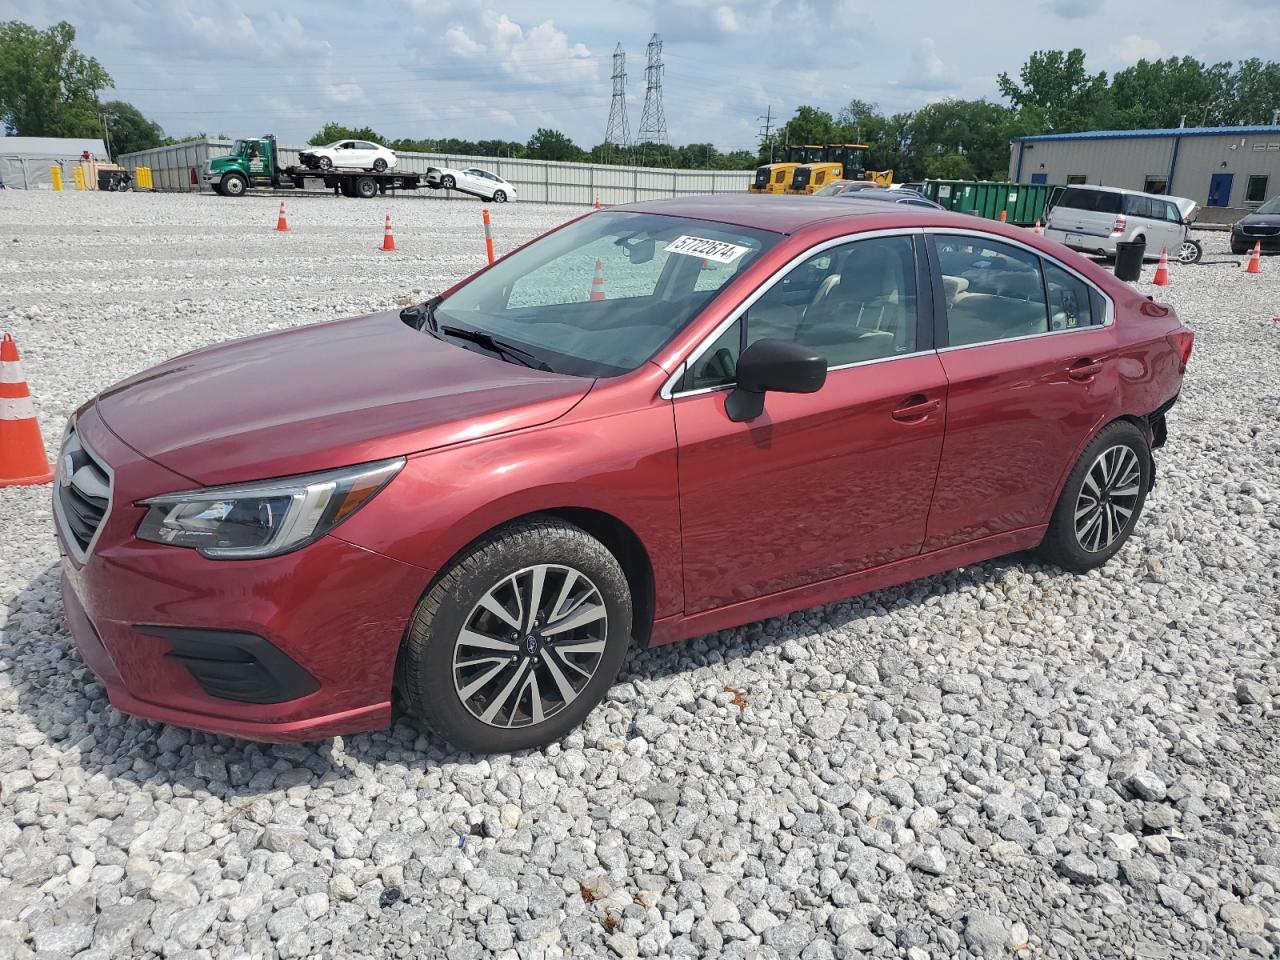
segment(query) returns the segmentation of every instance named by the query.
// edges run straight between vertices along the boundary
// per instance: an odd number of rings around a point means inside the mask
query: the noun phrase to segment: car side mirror
[[[740,422],[755,419],[763,413],[765,392],[770,391],[789,393],[814,393],[824,385],[827,373],[827,359],[809,348],[792,342],[774,339],[762,339],[751,344],[741,353],[736,368],[736,386],[726,399],[726,411],[731,421]]]

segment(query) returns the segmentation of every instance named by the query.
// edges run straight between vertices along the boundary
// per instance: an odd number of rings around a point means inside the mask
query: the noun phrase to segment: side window
[[[944,285],[950,345],[957,346],[995,341],[1047,332],[1049,319],[1039,258],[1023,249],[981,237],[937,235],[935,242]]]
[[[1164,214],[1165,219],[1171,222],[1178,223],[1182,223],[1182,217],[1180,211],[1173,203],[1163,202]]]
[[[1049,294],[1050,330],[1061,330],[1090,325],[1102,321],[1101,316],[1095,320],[1092,313],[1091,287],[1081,279],[1045,260],[1043,264],[1045,280]]]
[[[699,389],[730,384],[734,382],[737,360],[741,350],[743,322],[740,318],[728,327],[696,361],[687,382],[686,389]]]

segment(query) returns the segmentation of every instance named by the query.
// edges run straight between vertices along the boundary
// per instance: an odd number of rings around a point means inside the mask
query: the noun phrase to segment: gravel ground
[[[1280,945],[1280,775],[1276,774],[1280,573],[1280,258],[1254,278],[1227,264],[1173,268],[1174,285],[1161,293],[1197,332],[1196,353],[1138,533],[1104,571],[1077,578],[1017,556],[632,657],[611,696],[580,731],[545,751],[479,760],[450,752],[403,720],[390,731],[304,746],[261,746],[131,719],[113,711],[74,650],[62,622],[47,488],[0,490],[0,957],[45,957],[631,957],[1218,957],[1275,956]],[[290,198],[291,234],[275,235],[273,199],[0,193],[0,325],[17,335],[50,445],[75,405],[121,376],[181,351],[226,338],[380,307],[438,289],[482,262],[478,204]],[[494,210],[497,245],[503,249],[576,213],[575,209],[516,204]],[[393,214],[400,254],[377,253],[385,209]],[[1224,235],[1205,234],[1209,260],[1227,259]]]

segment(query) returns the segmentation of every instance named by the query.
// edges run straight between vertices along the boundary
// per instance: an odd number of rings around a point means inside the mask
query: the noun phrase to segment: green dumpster
[[[1031,227],[1038,220],[1043,220],[1046,203],[1053,186],[1046,184],[1017,184],[1004,182],[980,181],[928,180],[924,186],[924,194],[948,210],[976,215],[987,219],[1000,220],[1001,211],[1005,212],[1008,223]]]

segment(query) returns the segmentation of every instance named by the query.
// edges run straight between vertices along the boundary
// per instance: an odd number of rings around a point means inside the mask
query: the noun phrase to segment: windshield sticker
[[[663,248],[665,252],[693,256],[726,264],[731,263],[743,254],[748,252],[750,248],[726,242],[686,235],[682,235]]]

